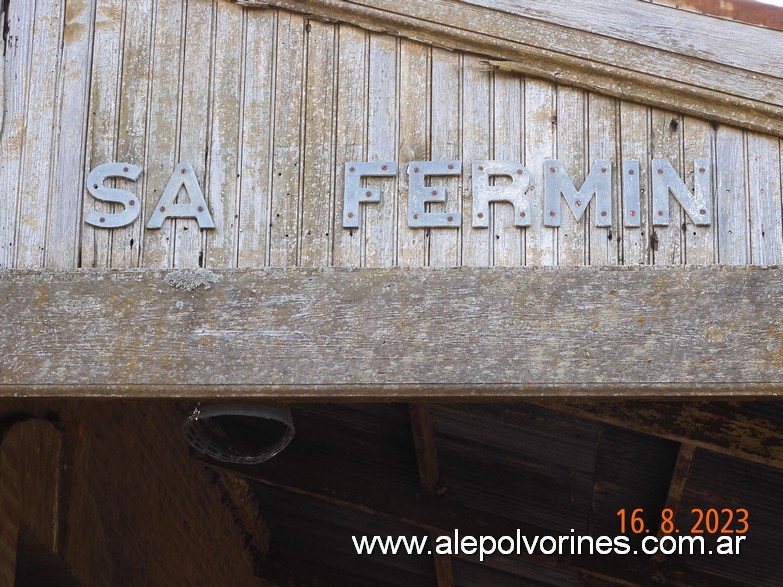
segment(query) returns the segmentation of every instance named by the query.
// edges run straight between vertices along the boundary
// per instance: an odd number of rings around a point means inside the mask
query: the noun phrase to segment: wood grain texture
[[[52,49],[61,43],[64,31],[62,24],[63,0],[44,0],[35,4],[35,15],[33,23],[31,67],[28,80],[28,97],[26,107],[25,135],[19,177],[24,186],[24,197],[19,198],[18,221],[16,228],[16,266],[27,268],[45,265],[46,229],[39,226],[41,219],[47,218],[53,170],[50,165],[42,165],[41,161],[49,161],[53,155],[55,143],[54,135],[56,94],[61,53]]]
[[[770,137],[762,137],[755,135],[749,135],[747,144],[749,189],[751,195],[750,224],[752,231],[750,238],[752,263],[771,265],[783,263],[783,238],[782,215],[778,212],[781,202],[780,170],[781,166],[778,141]]]
[[[709,192],[714,195],[715,143],[716,133],[713,127],[705,121],[689,117],[685,117],[683,121],[683,164],[682,177],[690,191],[694,192],[694,174],[693,161],[698,158],[705,158],[709,160],[712,167],[712,188]],[[717,220],[714,216],[711,220],[711,226],[697,226],[688,215],[683,212],[683,228],[684,262],[688,264],[705,265],[714,263],[716,259],[715,233],[713,227]],[[715,209],[714,201],[711,209]]]
[[[123,4],[121,0],[107,0],[97,5],[94,18],[93,50],[89,101],[91,113],[88,119],[87,136],[84,144],[87,173],[98,165],[116,160],[116,147],[118,138],[120,93],[118,81],[121,75],[124,44],[122,30]],[[81,229],[81,267],[110,267],[113,232],[82,224]],[[99,201],[86,194],[82,199],[82,219],[94,210],[103,213],[115,212],[113,204]],[[129,182],[111,181],[106,185],[128,189]],[[36,227],[37,231],[44,232],[44,227]]]
[[[303,174],[302,225],[296,230],[299,234],[300,265],[306,267],[326,266],[330,264],[334,211],[334,195],[332,191],[334,167],[333,136],[333,113],[335,109],[335,62],[336,50],[335,27],[318,22],[311,22],[306,25],[307,39],[307,55]]]
[[[130,4],[119,0],[87,0],[60,5],[59,17],[38,19],[35,6],[12,4],[5,58],[7,115],[0,141],[0,268],[42,268],[111,267],[115,268],[319,266],[492,266],[579,264],[777,264],[783,256],[783,212],[779,144],[773,137],[518,74],[507,69],[492,71],[483,57],[463,51],[450,51],[345,24],[326,23],[283,10],[260,10],[221,0],[194,0],[188,3],[145,0],[130,13]],[[543,226],[543,160],[559,156],[578,186],[597,159],[610,159],[615,206],[611,229],[595,227],[593,205],[578,224],[566,209],[560,229]],[[667,156],[690,187],[693,158],[706,157],[713,161],[714,219],[709,227],[696,227],[671,198],[677,217],[669,227],[651,230],[649,175],[651,157]],[[530,227],[515,228],[509,204],[492,204],[489,229],[472,228],[472,161],[489,157],[517,161],[530,169]],[[461,175],[427,180],[447,186],[447,201],[430,207],[463,212],[460,229],[411,229],[408,225],[407,162],[426,159],[462,161]],[[112,161],[125,161],[144,168],[138,182],[110,178],[106,186],[128,189],[143,203],[140,218],[129,226],[109,231],[84,224],[82,218],[91,211],[117,212],[120,206],[97,201],[85,192],[84,177],[94,166]],[[203,232],[193,219],[168,220],[159,231],[144,227],[179,161],[192,164],[218,228]],[[381,189],[382,202],[361,207],[359,229],[342,229],[343,172],[346,161],[396,161],[397,178],[365,178],[365,184]],[[623,227],[620,172],[625,158],[640,160],[642,227]],[[31,81],[31,76],[49,63],[56,75]],[[450,0],[431,3],[441,17]]]
[[[664,226],[656,225],[657,218],[661,215],[661,210],[651,208],[653,229],[652,230],[652,241],[653,257],[655,265],[676,265],[684,262],[682,224],[684,220],[684,213],[679,203],[669,191],[668,197],[669,215],[669,224]],[[669,160],[672,166],[682,178],[682,118],[674,113],[653,109],[651,116],[651,158],[660,158]],[[658,172],[650,164],[650,174]]]
[[[783,81],[775,64],[780,55],[768,47],[780,47],[781,33],[643,3],[613,2],[613,9],[597,11],[585,6],[573,11],[563,1],[554,6],[532,0],[501,3],[477,0],[466,3],[453,0],[404,0],[391,7],[382,0],[360,0],[349,3],[332,0],[316,0],[303,4],[296,0],[234,0],[249,6],[273,6],[315,15],[328,20],[347,22],[375,31],[391,31],[400,36],[453,49],[462,49],[508,61],[519,72],[730,124],[741,124],[758,131],[781,135],[779,120],[783,112]],[[728,30],[743,42],[726,44]],[[629,26],[629,22],[649,22],[656,26]]]
[[[462,71],[463,63],[461,55],[439,49],[432,49],[432,107],[431,116],[432,120],[430,133],[431,139],[431,157],[435,160],[461,160],[463,140],[462,105],[464,98]],[[460,265],[462,249],[460,245],[460,234],[452,229],[428,229],[425,233],[425,238],[429,238],[428,265],[435,267]],[[437,178],[438,185],[445,185],[448,209],[465,211],[460,207],[463,186],[462,177],[447,177]],[[463,174],[465,165],[471,163],[463,161]]]
[[[80,207],[86,175],[85,170],[85,154],[82,148],[85,140],[88,117],[89,77],[85,74],[91,69],[94,14],[94,5],[88,0],[78,0],[65,3],[62,30],[62,53],[57,80],[57,93],[54,135],[54,141],[49,168],[52,174],[47,214],[46,247],[45,253],[47,266],[58,269],[70,269],[76,265],[79,251],[74,235],[79,234],[81,221]],[[144,77],[134,73],[133,77],[143,83]],[[144,23],[143,10],[139,10],[140,21]],[[146,47],[150,44],[145,40],[142,47]]]
[[[177,149],[181,128],[181,116],[183,61],[186,16],[181,2],[156,2],[152,42],[152,73],[145,166],[142,178],[144,199],[143,216],[145,222],[151,216],[170,178],[179,159]],[[142,266],[154,268],[171,267],[173,262],[173,222],[166,222],[161,229],[153,231],[143,231],[142,252]]]
[[[155,22],[155,0],[143,0],[135,3],[133,17],[127,20],[122,55],[123,59],[122,68],[123,90],[120,96],[117,150],[117,160],[124,162],[145,162],[147,155],[149,125],[150,97],[153,81],[153,26]],[[144,241],[144,218],[143,213],[140,220],[129,226],[112,231],[111,266],[117,268],[142,266],[142,245]],[[138,201],[144,203],[145,176],[135,183],[124,182],[123,188],[134,192],[139,196]]]
[[[239,203],[241,168],[240,156],[242,119],[244,114],[243,93],[243,66],[246,53],[244,45],[245,13],[236,5],[217,3],[215,29],[212,36],[215,40],[214,63],[210,92],[211,114],[208,149],[209,164],[208,171],[208,181],[203,184],[209,207],[216,226],[214,230],[203,232],[201,236],[206,238],[206,254],[200,265],[205,266],[236,267],[238,256]],[[191,228],[196,234],[200,232],[197,225]]]
[[[640,164],[638,173],[639,197],[638,217],[640,226],[636,228],[624,228],[622,233],[621,264],[632,265],[649,265],[653,263],[651,241],[652,218],[650,214],[651,191],[648,176],[648,166]],[[620,149],[622,158],[647,162],[650,158],[649,128],[650,124],[649,109],[640,105],[620,102]],[[630,178],[623,171],[620,189],[625,190]]]
[[[369,38],[368,63],[369,77],[368,82],[367,161],[394,161],[398,152],[397,133],[398,107],[398,40],[388,35],[371,34]],[[385,194],[380,203],[364,208],[364,264],[369,267],[389,267],[395,264],[396,256],[397,236],[398,188],[396,182],[384,182]]]
[[[497,160],[516,161],[524,161],[524,142],[525,130],[524,107],[524,80],[517,75],[500,72],[494,72],[493,79],[493,158]],[[490,207],[492,222],[490,236],[492,240],[492,265],[497,266],[519,266],[524,264],[525,254],[525,231],[514,226],[515,212],[513,206],[507,203],[493,203]]]
[[[526,114],[525,137],[525,163],[531,175],[530,184],[531,201],[537,203],[531,209],[531,224],[526,230],[526,265],[535,266],[548,266],[557,264],[556,251],[556,229],[544,226],[544,210],[543,205],[545,160],[555,157],[557,122],[556,97],[557,88],[551,84],[535,80],[525,79],[525,110]]]
[[[782,269],[703,267],[684,268],[426,269],[222,271],[211,287],[189,291],[166,283],[192,284],[199,274],[173,275],[160,271],[7,272],[0,274],[0,295],[8,311],[0,329],[0,383],[3,395],[112,394],[134,396],[231,396],[252,395],[328,399],[393,397],[402,398],[491,398],[550,395],[716,396],[775,395],[783,392],[783,324],[780,319]]]
[[[273,86],[275,58],[276,14],[271,11],[250,11],[246,14],[245,37],[243,44],[245,58],[244,63],[241,144],[241,159],[238,171],[240,184],[239,189],[239,208],[238,267],[266,266],[269,231],[269,196],[272,179],[271,135],[268,131],[272,124],[273,110]]]
[[[9,75],[4,75],[2,92],[4,116],[0,128],[0,268],[9,268],[15,265],[19,201],[23,194],[27,194],[27,187],[20,184],[22,154],[27,141],[26,118],[30,69],[32,62],[32,26],[35,8],[35,4],[22,2],[9,6],[9,12],[5,16],[9,25],[8,38],[13,41],[5,43],[3,57],[3,72],[8,71]]]
[[[231,43],[228,39],[217,39],[218,23],[218,6],[223,6],[210,0],[191,0],[183,3],[184,31],[182,53],[182,68],[179,135],[175,148],[177,153],[177,160],[174,164],[189,162],[192,166],[202,190],[207,186],[213,187],[211,161],[213,157],[219,161],[224,154],[220,151],[216,153],[211,150],[214,130],[213,123],[222,117],[215,109],[214,83],[219,71],[216,55],[217,48],[229,50]],[[204,266],[206,234],[199,230],[198,224],[194,218],[179,218],[169,222],[173,234],[169,243],[173,267],[192,268]],[[204,193],[223,234],[231,229],[225,225],[222,217],[221,194],[208,190]],[[189,202],[185,189],[180,189],[177,199],[178,204]],[[232,154],[232,144],[227,143],[225,157],[230,158]],[[220,63],[220,71],[224,71],[224,64]],[[159,187],[165,188],[167,181]]]
[[[272,160],[272,175],[269,262],[271,266],[296,266],[297,260],[298,221],[300,216],[300,190],[301,184],[300,169],[302,153],[301,132],[303,111],[304,55],[305,21],[301,16],[289,13],[281,13],[278,18],[277,43],[276,52],[278,63],[275,69],[275,93]]]
[[[359,266],[361,261],[364,224],[360,223],[359,229],[346,230],[342,228],[344,183],[344,166],[347,162],[367,160],[367,92],[368,74],[366,65],[368,52],[366,32],[355,27],[340,25],[338,29],[338,51],[335,126],[335,194],[336,200],[334,221],[333,246],[333,261],[336,266]]]
[[[431,74],[430,47],[404,40],[400,42],[399,115],[399,148],[398,161],[402,162],[427,160],[429,156],[430,119]],[[424,266],[428,231],[408,227],[409,180],[405,162],[404,163],[398,167],[399,198],[397,204],[398,265],[403,267],[408,266]]]
[[[585,92],[579,89],[567,87],[558,87],[556,97],[556,118],[555,122],[557,151],[556,158],[562,161],[577,190],[581,187],[583,179],[587,176],[587,129]],[[556,257],[558,265],[575,266],[588,264],[589,249],[588,244],[588,224],[593,221],[588,213],[592,210],[586,210],[581,221],[577,220],[560,195],[557,200],[561,210],[561,223],[559,227],[550,230],[554,231],[556,242]],[[594,204],[588,207],[594,210]],[[544,176],[549,172],[544,169]],[[544,213],[549,213],[545,208]]]

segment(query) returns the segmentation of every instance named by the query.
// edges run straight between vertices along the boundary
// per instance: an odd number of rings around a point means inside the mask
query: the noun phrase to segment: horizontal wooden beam
[[[218,398],[247,396],[326,400],[490,399],[550,396],[617,396],[690,397],[776,396],[783,393],[783,269],[711,267],[524,269],[520,268],[247,270],[237,271],[84,270],[68,272],[18,271],[0,272],[0,294],[4,316],[0,326],[0,394],[7,396],[103,395]]]
[[[482,54],[494,61],[493,66],[540,78],[760,132],[783,136],[783,79],[768,47],[780,46],[783,33],[641,2],[613,0],[599,11],[562,0],[550,4],[526,0],[498,2],[494,0],[404,0],[391,4],[383,0],[232,0],[247,6],[277,7],[327,21],[351,23],[368,30],[392,34],[436,46]]]

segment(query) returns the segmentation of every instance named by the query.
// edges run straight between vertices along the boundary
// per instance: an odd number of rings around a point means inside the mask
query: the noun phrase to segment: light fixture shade
[[[272,458],[284,449],[292,439],[295,432],[289,407],[284,405],[222,404],[220,405],[197,406],[183,424],[182,432],[188,442],[194,449],[219,461],[242,464],[257,464]]]

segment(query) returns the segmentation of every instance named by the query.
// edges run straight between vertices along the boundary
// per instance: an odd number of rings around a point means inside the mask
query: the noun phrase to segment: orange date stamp
[[[651,526],[645,519],[645,512],[643,508],[623,508],[615,512],[619,519],[620,534],[635,534],[640,535],[653,533],[670,534],[677,534],[681,533],[693,535],[705,534],[716,535],[743,535],[749,532],[749,511],[744,508],[693,508],[690,512],[690,519],[683,522],[682,518],[688,517],[681,514],[675,523],[675,512],[670,508],[665,508],[661,511],[655,526]]]

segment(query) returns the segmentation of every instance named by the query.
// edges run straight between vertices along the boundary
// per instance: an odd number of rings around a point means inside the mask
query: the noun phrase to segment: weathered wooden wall
[[[278,9],[247,8],[224,0],[68,0],[11,1],[5,50],[5,114],[0,147],[0,268],[148,267],[435,266],[631,264],[776,264],[782,262],[781,140],[510,73],[488,70],[481,56],[445,50],[343,24],[327,24]],[[543,159],[560,158],[578,185],[596,159],[611,158],[617,212],[623,158],[641,160],[645,222],[641,229],[624,228],[617,213],[612,228],[594,228],[592,210],[578,225],[568,213],[559,229],[543,227]],[[494,204],[490,230],[471,228],[470,162],[484,157],[522,161],[532,172],[532,227],[513,228],[511,208]],[[653,228],[649,214],[650,185],[647,169],[651,158],[668,157],[690,186],[693,157],[710,157],[713,165],[713,218],[711,227],[695,227],[674,200],[671,226]],[[458,159],[464,164],[461,178],[446,179],[449,209],[464,212],[461,230],[407,228],[407,162],[416,159]],[[111,206],[94,200],[84,189],[86,175],[95,165],[113,161],[131,162],[145,169],[137,183],[120,182],[143,202],[141,218],[127,228],[101,231],[82,221],[91,210],[111,211]],[[169,221],[158,231],[143,228],[177,162],[193,164],[217,227],[200,232],[194,220]],[[377,180],[385,195],[381,204],[364,207],[359,230],[342,229],[343,162],[352,160],[398,160],[400,173],[396,182]]]

